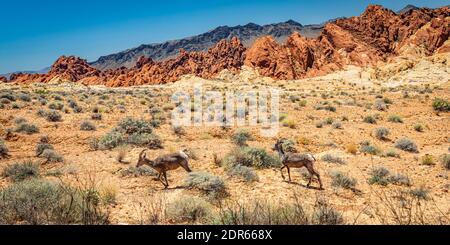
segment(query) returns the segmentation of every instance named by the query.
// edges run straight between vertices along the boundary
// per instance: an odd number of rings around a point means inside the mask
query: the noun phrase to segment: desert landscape
[[[259,37],[250,45],[244,44],[236,37],[222,40],[205,51],[180,51],[177,56],[155,61],[143,55],[128,67],[101,69],[76,56],[61,56],[46,74],[17,73],[0,79],[0,224],[323,224],[327,225],[380,224],[396,225],[429,224],[450,224],[450,103],[450,7],[433,9],[419,8],[397,13],[378,5],[370,5],[360,16],[338,19],[325,24],[318,35],[306,37],[295,31],[282,42],[270,36]],[[260,135],[259,126],[185,127],[172,125],[172,112],[177,106],[170,97],[178,91],[193,92],[194,83],[201,83],[204,91],[247,91],[271,88],[280,89],[279,118],[280,130],[276,137],[267,138]],[[168,188],[164,186],[157,170],[146,165],[137,167],[142,151],[149,160],[171,153],[186,153],[191,173],[181,167],[167,172]],[[321,190],[317,178],[307,187],[310,175],[306,168],[290,168],[290,182],[286,169],[279,170],[286,162],[273,147],[278,141],[289,154],[312,154],[314,167],[324,184]]]

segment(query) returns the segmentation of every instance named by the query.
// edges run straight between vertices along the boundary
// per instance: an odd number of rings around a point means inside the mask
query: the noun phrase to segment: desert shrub
[[[11,101],[16,101],[16,97],[12,94],[7,92],[3,92],[5,93],[0,94],[0,99],[9,100],[7,101],[13,102]]]
[[[442,164],[445,168],[450,170],[450,154],[444,154],[441,158],[441,162]]]
[[[64,107],[65,106],[61,103],[50,103],[48,106],[49,109],[54,110],[62,110]]]
[[[384,127],[380,127],[380,128],[375,129],[375,137],[380,140],[386,140],[388,136],[390,133],[389,129],[388,129]]]
[[[8,156],[9,152],[8,154],[9,151],[7,147],[2,139],[0,139],[0,159],[5,157]]]
[[[435,162],[433,156],[428,154],[424,154],[426,155],[422,156],[421,160],[421,164],[424,165],[429,165],[427,166],[434,165],[435,165]]]
[[[41,156],[44,151],[48,149],[50,150],[54,150],[54,148],[51,144],[43,142],[39,142],[41,143],[38,143],[35,150],[36,154],[36,156]]]
[[[60,113],[54,110],[51,111],[47,112],[46,112],[45,116],[46,116],[47,121],[52,122],[58,122],[62,120],[62,117]]]
[[[98,113],[94,113],[91,115],[91,119],[93,120],[97,120],[98,121],[102,120],[102,114]]]
[[[414,153],[418,152],[417,146],[415,142],[408,138],[404,137],[396,141],[394,146],[398,149],[409,152],[413,152]]]
[[[409,177],[405,175],[401,174],[396,174],[389,176],[388,181],[388,182],[396,185],[407,186],[411,186],[411,182]]]
[[[41,157],[45,159],[47,163],[59,163],[64,161],[63,157],[53,150],[51,149],[45,149],[40,156]]]
[[[122,177],[132,177],[149,176],[153,176],[153,177],[158,175],[158,172],[150,167],[148,166],[142,166],[138,168],[134,166],[131,166],[127,168],[122,170],[119,172]]]
[[[152,133],[152,128],[149,122],[143,120],[139,120],[128,118],[121,121],[118,126],[104,136],[99,140],[99,147],[103,149],[112,149],[123,144],[129,144],[141,146],[145,146],[151,149],[157,149],[162,148],[162,142],[160,138],[156,135]]]
[[[388,107],[384,101],[379,99],[378,101],[377,99],[374,105],[375,109],[379,110],[380,111],[385,111],[389,108]]]
[[[446,100],[439,98],[437,98],[433,101],[432,106],[435,111],[442,112],[446,112],[450,111],[450,104],[448,100]]]
[[[332,123],[332,127],[336,129],[342,129],[342,123],[340,121],[336,121]]]
[[[344,159],[340,156],[329,153],[325,153],[321,158],[321,160],[327,162],[331,163],[344,164],[346,163]]]
[[[424,126],[422,124],[418,123],[414,125],[414,130],[418,132],[423,132],[424,130]]]
[[[222,162],[223,166],[228,169],[238,165],[250,167],[260,168],[264,168],[277,167],[281,165],[278,159],[270,155],[263,149],[247,147],[241,148],[236,148],[226,155]]]
[[[92,122],[88,121],[83,121],[80,126],[80,130],[85,131],[95,131],[96,129],[96,127]]]
[[[322,128],[323,126],[323,122],[318,122],[315,124],[316,128]]]
[[[232,142],[239,146],[245,146],[247,145],[247,141],[252,140],[252,136],[250,132],[246,130],[241,130],[243,129],[239,130],[232,136]]]
[[[430,191],[429,190],[424,188],[425,187],[419,187],[417,188],[411,189],[409,193],[414,197],[423,200],[428,200],[429,198],[428,196]]]
[[[19,109],[22,107],[17,103],[12,103],[11,106],[12,109]]]
[[[344,223],[344,220],[342,214],[329,205],[327,204],[320,204],[316,211],[314,212],[313,217],[313,224],[322,225],[339,225]]]
[[[369,178],[368,183],[372,185],[372,184],[376,184],[385,186],[389,184],[389,178],[390,172],[387,168],[383,167],[374,167],[370,172],[371,177]]]
[[[388,119],[389,122],[399,123],[403,123],[403,119],[398,115],[390,115]]]
[[[246,182],[252,182],[260,180],[256,172],[250,167],[239,165],[235,165],[237,166],[234,166],[227,171],[228,175],[235,177],[238,177],[242,179]]]
[[[40,132],[39,131],[39,129],[36,125],[24,122],[22,122],[16,126],[15,131],[18,132],[25,133],[29,135]]]
[[[325,110],[333,112],[336,112],[336,107],[329,105],[315,105],[315,109],[318,110]]]
[[[48,101],[47,100],[43,98],[39,98],[38,100],[39,102],[42,106],[47,105]]]
[[[385,153],[386,158],[387,157],[393,157],[398,158],[401,156],[393,149],[391,149],[389,150]]]
[[[134,134],[141,134],[145,133],[150,134],[152,133],[152,127],[149,122],[148,122],[144,120],[130,118],[126,118],[119,122],[119,123],[117,127],[117,130],[124,132],[124,133],[129,135]]]
[[[153,133],[144,133],[140,134],[136,133],[135,134],[129,135],[127,139],[126,138],[126,143],[140,146],[144,146],[150,149],[159,149],[163,148],[162,143],[162,139],[161,141],[160,137]]]
[[[95,189],[87,188],[75,188],[65,185],[38,178],[35,178],[18,182],[0,190],[0,224],[30,224],[34,225],[53,224],[105,224],[109,223],[108,214],[100,206],[98,193]]]
[[[83,108],[81,106],[77,106],[73,108],[73,112],[75,113],[79,113],[83,112]],[[67,111],[66,113],[68,113]]]
[[[26,161],[28,162],[17,163],[10,165],[9,165],[3,170],[3,174],[1,174],[5,177],[10,177],[12,181],[17,182],[22,181],[29,178],[39,177],[40,174],[38,165],[37,165],[30,161]]]
[[[333,125],[331,124],[335,121],[334,120],[333,118],[326,118],[323,123],[329,125]]]
[[[362,143],[361,141],[360,151],[363,153],[374,155],[376,155],[380,153],[380,151],[377,147],[373,145],[368,141],[363,141]]]
[[[226,189],[225,182],[219,177],[206,172],[190,172],[185,181],[186,186],[196,189],[202,192],[212,198],[217,198],[226,195]]]
[[[289,139],[283,141],[281,146],[282,146],[283,151],[286,152],[296,153],[297,151],[296,147],[294,146],[296,145],[295,142]]]
[[[77,102],[71,99],[69,99],[68,102],[68,106],[73,109],[79,106],[77,105],[79,104],[75,103]]]
[[[183,127],[179,126],[175,126],[173,127],[172,128],[172,129],[175,135],[176,134],[178,136],[182,136],[186,134],[186,130]]]
[[[26,123],[27,121],[25,118],[19,117],[14,119],[14,123],[17,125],[22,123]]]
[[[38,117],[46,117],[47,114],[45,110],[41,109],[39,109],[36,114]]]
[[[365,117],[364,118],[363,120],[365,123],[376,124],[376,118],[373,116],[370,115]]]
[[[114,131],[109,132],[98,141],[98,145],[100,149],[112,149],[123,144],[124,142],[124,137],[122,133],[117,131],[116,131],[112,130]]]
[[[193,223],[200,222],[204,221],[208,219],[212,212],[212,206],[208,202],[201,198],[193,196],[188,196],[182,195],[174,200],[174,201],[167,206],[167,216],[171,221],[176,222],[182,222]]]
[[[337,187],[341,187],[347,189],[351,189],[355,188],[357,182],[356,179],[351,177],[347,174],[340,171],[332,171],[330,175],[331,175],[332,181],[332,185]]]

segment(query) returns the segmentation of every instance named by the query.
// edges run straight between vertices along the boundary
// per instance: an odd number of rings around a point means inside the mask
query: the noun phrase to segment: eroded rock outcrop
[[[236,37],[229,40],[224,39],[208,50],[203,52],[187,52],[182,49],[176,57],[164,61],[154,62],[150,57],[140,57],[135,66],[131,68],[121,67],[117,69],[101,71],[89,65],[85,60],[72,56],[63,56],[55,62],[48,74],[14,74],[10,77],[12,82],[26,83],[37,82],[78,82],[89,85],[101,84],[112,87],[170,83],[179,80],[181,76],[191,74],[203,78],[212,78],[225,69],[234,74],[239,73],[243,65],[257,70],[261,75],[277,79],[297,79],[325,74],[342,69],[347,65],[366,66],[372,66],[382,62],[386,62],[399,56],[427,56],[437,53],[450,52],[450,8],[429,9],[425,8],[419,9],[412,8],[399,14],[377,5],[370,5],[361,16],[340,19],[325,25],[319,37],[310,39],[296,33],[289,36],[284,44],[277,43],[273,37],[267,36],[257,39],[252,46],[246,49]]]

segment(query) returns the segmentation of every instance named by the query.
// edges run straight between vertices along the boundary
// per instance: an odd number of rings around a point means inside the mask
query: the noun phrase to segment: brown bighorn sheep
[[[184,152],[185,150],[170,154],[164,155],[159,157],[154,160],[147,159],[145,151],[144,149],[139,155],[139,159],[137,163],[136,168],[141,166],[146,165],[154,169],[159,173],[158,178],[167,189],[169,185],[166,174],[167,171],[178,169],[180,166],[188,172],[192,172],[188,164],[188,159],[189,159],[188,155]],[[164,182],[162,178],[162,177],[164,177]]]
[[[313,177],[316,175],[320,185],[320,189],[323,189],[322,184],[319,173],[314,169],[314,164],[316,160],[312,154],[305,154],[289,153],[285,153],[282,145],[285,139],[281,139],[276,142],[273,148],[275,150],[279,153],[280,158],[283,165],[280,170],[283,179],[285,179],[283,172],[283,168],[287,168],[288,173],[289,177],[289,181],[291,181],[290,168],[299,168],[306,167],[310,175],[310,178],[307,187],[309,188],[311,184]]]

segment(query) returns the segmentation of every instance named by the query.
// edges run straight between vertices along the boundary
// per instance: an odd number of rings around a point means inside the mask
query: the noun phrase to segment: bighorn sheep
[[[154,160],[147,159],[145,151],[144,149],[139,155],[139,159],[137,163],[136,167],[141,167],[139,166],[147,165],[152,168],[156,170],[159,174],[158,173],[158,178],[167,189],[169,185],[166,174],[167,171],[178,169],[180,166],[188,172],[192,172],[188,164],[188,159],[189,159],[188,155],[184,152],[185,150],[170,154],[164,155],[159,157]],[[164,177],[164,182],[162,178],[162,177]]]
[[[299,168],[306,167],[310,175],[310,178],[307,187],[309,188],[311,184],[313,177],[316,175],[320,185],[320,189],[323,189],[322,184],[319,173],[314,169],[314,164],[316,160],[312,154],[305,154],[289,153],[285,153],[282,146],[284,139],[279,139],[276,143],[273,148],[273,149],[277,151],[280,157],[281,161],[283,165],[280,170],[283,179],[285,179],[283,172],[283,168],[287,168],[288,173],[289,177],[289,181],[291,181],[290,168]]]

